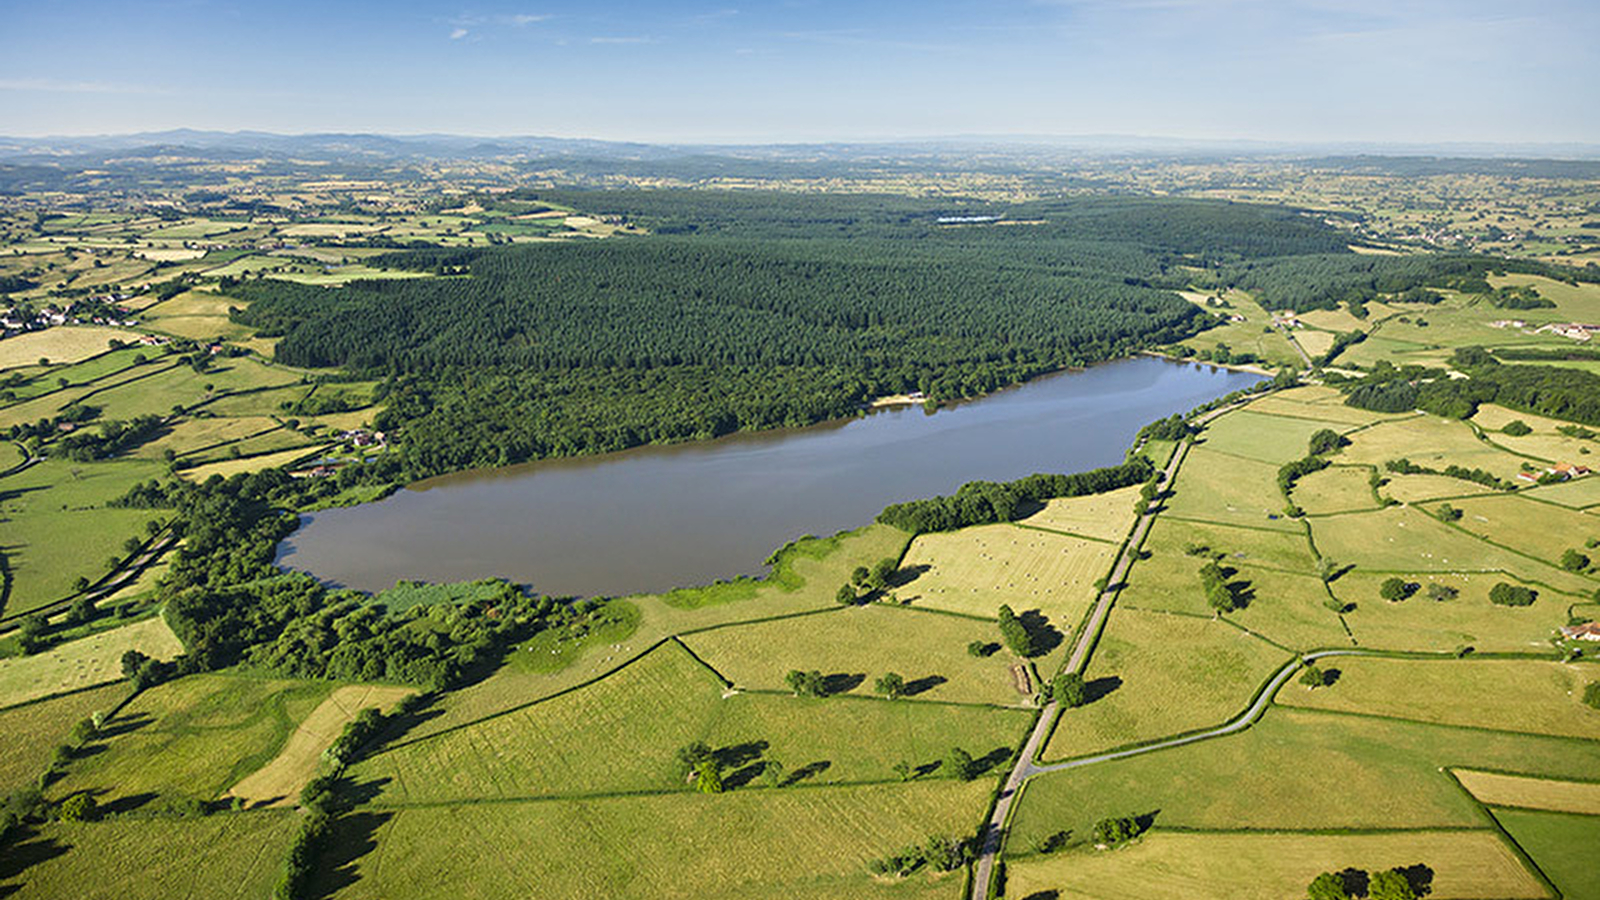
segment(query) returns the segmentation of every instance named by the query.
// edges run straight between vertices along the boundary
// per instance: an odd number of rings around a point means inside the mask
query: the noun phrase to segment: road
[[[986,900],[995,861],[1003,842],[1005,824],[1018,792],[1028,778],[1043,771],[1053,771],[1053,767],[1038,768],[1033,762],[1052,727],[1059,709],[1054,701],[1044,707],[1024,744],[1019,760],[1007,776],[991,815],[984,825],[982,846],[975,862],[971,896],[973,900]],[[1081,672],[1118,594],[1121,585],[1160,508],[1157,504],[1149,507],[1139,518],[1121,552],[1089,618],[1079,633],[1063,670]],[[1163,471],[1165,484],[1170,485],[1188,451],[1187,442],[1180,443]],[[1197,427],[1243,404],[1237,403],[1205,413],[1194,421]],[[1087,765],[1087,761],[1072,761],[1078,765]],[[1191,739],[1202,739],[1198,734]],[[1240,728],[1249,726],[1247,721]]]

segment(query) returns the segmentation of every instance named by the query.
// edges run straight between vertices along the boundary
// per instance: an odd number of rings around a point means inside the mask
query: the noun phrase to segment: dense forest
[[[1428,288],[1445,288],[1489,296],[1492,303],[1509,308],[1529,308],[1552,305],[1518,291],[1496,292],[1485,279],[1489,273],[1520,273],[1541,275],[1563,281],[1583,280],[1600,283],[1600,269],[1577,269],[1534,261],[1482,256],[1438,255],[1386,256],[1346,253],[1308,255],[1238,262],[1223,267],[1214,274],[1215,286],[1235,287],[1257,294],[1270,308],[1303,311],[1322,308],[1333,309],[1343,300],[1359,311],[1361,304],[1384,295],[1408,294],[1404,299],[1415,303],[1438,299]]]
[[[1566,367],[1503,364],[1480,347],[1458,349],[1451,360],[1453,366],[1471,376],[1465,379],[1450,379],[1440,370],[1426,370],[1413,366],[1397,368],[1382,360],[1364,377],[1341,385],[1348,393],[1347,405],[1383,412],[1407,412],[1417,408],[1443,416],[1465,419],[1475,414],[1481,404],[1496,403],[1513,409],[1590,425],[1600,425],[1600,375]]]
[[[370,264],[432,273],[432,278],[356,282],[337,289],[256,280],[223,285],[247,304],[235,318],[280,341],[275,352],[281,362],[314,367],[339,366],[386,381],[384,427],[399,431],[407,476],[818,421],[850,414],[873,395],[919,390],[936,399],[978,395],[1046,372],[1182,340],[1210,324],[1211,316],[1172,293],[1198,271],[1282,255],[1328,254],[1344,248],[1343,234],[1296,210],[1205,201],[1105,197],[1003,204],[898,197],[668,191],[525,193],[496,203],[559,203],[641,224],[651,236],[476,249],[414,249],[377,256]],[[951,218],[992,217],[992,222],[951,227]]]

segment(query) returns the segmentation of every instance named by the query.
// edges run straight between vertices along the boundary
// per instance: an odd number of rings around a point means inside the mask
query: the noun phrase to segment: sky
[[[23,136],[107,134],[170,129],[529,135],[688,143],[864,141],[964,135],[1126,135],[1298,142],[1600,142],[1600,96],[1591,87],[1600,63],[1600,3],[1589,0],[782,0],[764,3],[615,0],[469,0],[461,3],[355,0],[181,1],[0,0],[0,133]]]

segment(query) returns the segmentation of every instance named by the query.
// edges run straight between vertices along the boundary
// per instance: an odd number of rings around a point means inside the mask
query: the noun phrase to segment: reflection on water
[[[714,441],[630,450],[603,456],[543,462],[451,475],[420,483],[378,503],[314,513],[280,549],[280,562],[333,583],[368,590],[384,589],[401,579],[443,582],[498,575],[554,595],[616,595],[703,583],[760,571],[770,551],[801,534],[827,534],[868,523],[888,503],[952,491],[967,480],[1007,480],[1038,472],[1066,472],[1116,464],[1141,425],[1255,383],[1258,376],[1141,357],[1058,374],[932,414],[909,406],[799,430],[736,435]]]

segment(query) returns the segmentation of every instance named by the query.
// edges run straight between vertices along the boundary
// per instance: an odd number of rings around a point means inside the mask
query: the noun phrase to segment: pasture
[[[215,474],[226,478],[241,473],[255,472],[274,467],[289,466],[303,459],[311,458],[332,449],[334,444],[319,445],[308,445],[275,452],[208,463],[181,470],[180,476],[192,482],[204,482]]]
[[[1205,447],[1215,452],[1271,464],[1275,466],[1306,456],[1310,435],[1330,425],[1325,422],[1269,415],[1248,408],[1225,414],[1207,426],[1202,437]]]
[[[1458,900],[1500,900],[1547,897],[1547,890],[1494,831],[1479,829],[1345,834],[1273,833],[1151,833],[1129,846],[1106,852],[1087,850],[1018,859],[1008,864],[1008,893],[1022,897],[1055,895],[1090,900],[1187,900],[1198,897],[1226,897],[1230,900],[1273,900],[1301,896],[1317,874],[1353,866],[1372,872],[1424,862],[1435,871],[1431,895]]]
[[[1291,499],[1309,515],[1316,516],[1376,509],[1380,507],[1369,482],[1373,469],[1362,466],[1334,465],[1301,478],[1293,489]]]
[[[1166,502],[1168,514],[1182,518],[1255,528],[1301,533],[1302,526],[1283,515],[1285,501],[1276,484],[1277,467],[1271,464],[1225,455],[1202,444],[1191,448],[1173,484],[1167,486],[1173,494]]]
[[[1246,708],[1261,684],[1292,656],[1227,623],[1211,619],[1123,608],[1114,611],[1084,674],[1091,700],[1084,706],[1063,711],[1042,755],[1049,761],[1073,757],[1222,723]]]
[[[1470,421],[1484,430],[1493,442],[1513,452],[1553,462],[1582,462],[1582,455],[1593,452],[1597,445],[1591,441],[1559,434],[1558,428],[1569,423],[1529,413],[1518,412],[1495,404],[1483,404]],[[1502,429],[1512,421],[1521,421],[1533,429],[1530,434],[1519,436],[1506,435]]]
[[[1453,773],[1466,789],[1481,802],[1488,805],[1600,816],[1600,782],[1588,781],[1566,781],[1469,770],[1457,770]]]
[[[1600,538],[1600,522],[1579,512],[1514,496],[1499,495],[1453,501],[1452,505],[1464,514],[1454,523],[1461,529],[1495,543],[1553,564],[1558,562],[1564,550],[1571,548],[1583,550],[1586,540]]]
[[[784,675],[793,669],[860,674],[865,679],[849,692],[871,697],[875,678],[892,671],[902,675],[913,691],[906,702],[926,700],[1004,705],[1015,705],[1025,700],[1013,687],[1009,671],[1013,658],[1003,652],[980,658],[966,651],[971,642],[998,643],[1000,635],[992,622],[876,604],[811,615],[728,627],[684,635],[682,641],[700,658],[739,688],[785,691]]]
[[[1408,719],[1429,723],[1600,740],[1600,714],[1589,713],[1581,702],[1582,687],[1598,674],[1592,665],[1565,664],[1552,661],[1504,659],[1440,659],[1414,660],[1352,657],[1327,659],[1319,665],[1340,671],[1337,683],[1325,689],[1307,690],[1293,682],[1280,690],[1276,701],[1283,705]]]
[[[160,616],[152,616],[140,621],[81,637],[29,656],[0,659],[0,706],[7,706],[57,694],[65,693],[122,679],[120,659],[127,650],[137,650],[153,658],[171,659],[183,650],[180,642]]]
[[[1344,431],[1351,427],[1366,426],[1374,423],[1409,418],[1411,413],[1381,413],[1344,405],[1344,394],[1331,387],[1308,385],[1284,391],[1275,392],[1251,401],[1247,408],[1251,412],[1293,418],[1313,420],[1337,431]]]
[[[1073,629],[1097,593],[1093,583],[1108,574],[1117,549],[1115,545],[997,523],[918,537],[907,551],[902,568],[920,572],[915,579],[894,591],[900,599],[918,605],[992,619],[1000,605],[1009,604],[1019,615],[1028,610],[1040,610],[1063,635]]]
[[[361,711],[370,707],[385,711],[416,690],[405,687],[367,685],[348,685],[337,688],[297,725],[277,755],[259,769],[246,776],[228,790],[227,795],[244,799],[253,805],[289,805],[296,801],[302,788],[318,773],[322,754]]]
[[[966,836],[974,830],[992,788],[986,779],[966,784],[940,779],[925,783],[644,796],[400,808],[375,807],[342,821],[335,845],[376,846],[314,889],[331,890],[338,900],[373,900],[401,895],[421,900],[526,894],[558,900],[694,897],[703,900],[765,900],[772,897],[819,900],[849,897],[870,900],[947,900],[961,889],[960,872],[940,878],[919,872],[902,882],[879,881],[870,875],[867,863],[933,835]]]
[[[627,792],[665,792],[685,790],[673,751],[696,740],[704,741],[723,756],[725,784],[769,792],[760,777],[771,759],[784,765],[787,778],[810,785],[899,780],[892,768],[898,762],[933,767],[953,745],[967,746],[974,757],[1009,753],[1032,718],[1026,711],[847,697],[807,698],[778,694],[726,692],[716,676],[673,641],[615,673],[579,690],[434,736],[400,743],[356,765],[352,774],[384,785],[382,803],[432,803]],[[824,672],[831,681],[848,680],[851,673]]]
[[[6,477],[0,484],[0,551],[4,551],[11,576],[4,612],[8,615],[29,611],[72,595],[76,578],[83,576],[94,582],[110,570],[109,558],[124,556],[123,543],[132,536],[145,537],[144,522],[160,516],[151,510],[107,509],[103,504],[125,493],[134,483],[161,476],[162,468],[155,463],[129,460],[85,464],[52,458]]]
[[[1600,477],[1589,476],[1562,483],[1532,489],[1523,495],[1526,499],[1536,499],[1572,508],[1588,510],[1600,505]]]
[[[1515,478],[1523,459],[1480,441],[1466,422],[1427,415],[1419,415],[1408,419],[1380,423],[1350,435],[1351,445],[1344,448],[1339,455],[1340,462],[1367,464],[1381,469],[1388,460],[1405,458],[1418,465],[1441,470],[1452,464],[1470,468],[1481,468],[1502,479]]]
[[[1358,646],[1377,649],[1449,652],[1466,645],[1485,652],[1540,652],[1548,649],[1555,627],[1565,623],[1565,604],[1571,600],[1534,584],[1541,597],[1532,606],[1519,608],[1491,604],[1488,594],[1496,582],[1521,583],[1515,576],[1498,571],[1468,571],[1446,572],[1400,571],[1397,577],[1421,587],[1411,598],[1395,603],[1380,598],[1381,582],[1392,576],[1386,572],[1365,572],[1358,568],[1330,584],[1331,591],[1342,603],[1355,605],[1343,616]],[[1458,591],[1452,599],[1435,602],[1426,591],[1435,584]]]
[[[50,762],[55,747],[65,741],[74,725],[97,712],[109,712],[128,696],[130,687],[120,684],[112,684],[0,709],[0,794],[6,794],[30,784],[34,784]]]
[[[1379,488],[1380,495],[1406,503],[1415,503],[1446,498],[1497,493],[1494,488],[1461,479],[1441,475],[1421,474],[1396,474],[1385,471],[1381,475],[1388,482]]]
[[[157,795],[179,795],[211,800],[277,755],[295,729],[336,687],[330,683],[246,677],[241,675],[200,674],[184,677],[141,692],[110,722],[104,735],[90,742],[90,752],[70,764],[66,775],[51,788],[51,795],[60,798],[80,790],[93,790],[102,804],[117,801],[134,808]]]
[[[1511,836],[1536,863],[1567,900],[1600,900],[1600,882],[1595,877],[1592,856],[1593,849],[1600,840],[1600,817],[1506,809],[1495,809],[1493,815]]]
[[[1566,779],[1589,778],[1600,763],[1600,744],[1590,741],[1442,727],[1398,720],[1274,707],[1257,723],[1242,733],[1097,765],[1041,775],[1030,782],[1014,814],[1010,847],[1025,848],[1063,828],[1083,836],[1100,818],[1158,812],[1156,828],[1255,830],[1474,828],[1483,825],[1481,809],[1441,767],[1448,766],[1520,771]]]
[[[48,359],[52,366],[78,362],[107,352],[111,339],[126,342],[138,341],[139,333],[120,328],[90,325],[58,326],[41,331],[23,333],[0,341],[0,371],[27,366],[37,366],[41,358]]]
[[[52,823],[25,837],[8,852],[14,854],[7,869],[17,866],[15,899],[29,900],[70,896],[84,900],[167,900],[178,897],[250,900],[270,896],[300,819],[286,810],[219,815],[196,819],[129,819],[87,823]]]

